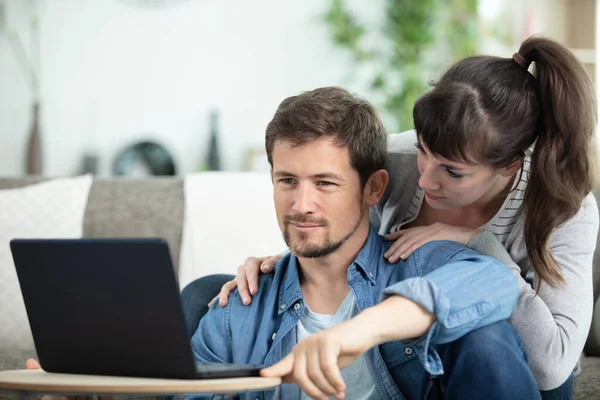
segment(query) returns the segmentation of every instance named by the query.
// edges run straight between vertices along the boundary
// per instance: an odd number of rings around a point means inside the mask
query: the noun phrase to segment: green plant
[[[355,14],[351,12],[345,0],[330,0],[329,7],[323,18],[330,30],[333,43],[350,52],[357,66],[366,65],[372,73],[369,85],[387,119],[390,131],[401,131],[412,128],[412,110],[415,100],[426,90],[428,80],[447,63],[474,54],[476,50],[477,38],[477,0],[382,0],[384,18],[379,26],[370,26],[360,21]]]

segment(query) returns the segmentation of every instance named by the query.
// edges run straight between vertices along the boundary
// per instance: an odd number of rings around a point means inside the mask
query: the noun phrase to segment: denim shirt
[[[367,240],[348,270],[348,284],[354,295],[358,309],[362,311],[393,295],[400,295],[416,302],[435,315],[436,320],[424,336],[413,339],[386,343],[368,350],[365,354],[370,374],[382,399],[418,399],[424,397],[430,383],[430,375],[443,375],[443,366],[435,347],[455,340],[473,330],[509,317],[518,297],[517,281],[506,266],[493,258],[482,255],[458,243],[450,241],[432,241],[415,250],[407,259],[391,264],[382,256],[393,242],[388,242],[371,227]],[[297,257],[287,253],[278,263],[273,273],[260,275],[258,291],[249,306],[244,306],[237,290],[231,294],[227,306],[221,308],[216,302],[201,320],[192,340],[194,356],[198,362],[259,364],[267,366],[277,363],[292,351],[297,342],[296,327],[305,306],[300,285]],[[300,388],[294,384],[282,384],[280,395],[281,400],[300,400]],[[262,393],[252,393],[252,399],[263,399]],[[402,318],[401,314],[389,318]]]

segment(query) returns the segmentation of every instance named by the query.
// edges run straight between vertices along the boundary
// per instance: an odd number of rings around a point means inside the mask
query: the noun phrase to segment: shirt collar
[[[365,278],[373,285],[375,285],[378,273],[378,267],[383,259],[383,244],[384,238],[377,233],[373,225],[370,224],[369,230],[369,234],[365,243],[355,259],[354,264],[362,271]]]
[[[277,264],[276,271],[281,269],[284,274],[280,288],[278,302],[278,314],[284,313],[299,300],[303,298],[300,286],[299,277],[299,265],[297,257],[292,254],[289,254]],[[349,271],[353,264],[362,274],[363,278],[367,280],[374,286],[378,275],[378,266],[383,258],[383,237],[377,234],[374,227],[370,224],[367,240],[357,255],[353,263],[349,267]]]

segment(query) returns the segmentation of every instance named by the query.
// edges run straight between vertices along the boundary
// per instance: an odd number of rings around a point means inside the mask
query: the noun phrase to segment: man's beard
[[[359,227],[363,217],[363,210],[361,207],[360,213],[354,225],[346,235],[339,240],[334,242],[329,235],[329,233],[326,233],[322,244],[313,244],[305,246],[296,245],[307,240],[308,234],[304,232],[296,232],[299,238],[296,244],[292,239],[289,231],[289,227],[292,222],[301,223],[311,223],[320,225],[325,228],[329,226],[326,220],[318,220],[307,218],[306,216],[299,214],[291,216],[286,216],[284,222],[283,238],[288,247],[293,254],[298,257],[309,258],[317,258],[326,256],[335,252],[340,249],[357,230]]]

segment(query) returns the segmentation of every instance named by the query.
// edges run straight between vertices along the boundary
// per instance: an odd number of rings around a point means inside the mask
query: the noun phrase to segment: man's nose
[[[293,209],[296,212],[304,214],[314,212],[316,209],[316,189],[313,185],[305,184],[300,184],[297,188],[295,195]]]

